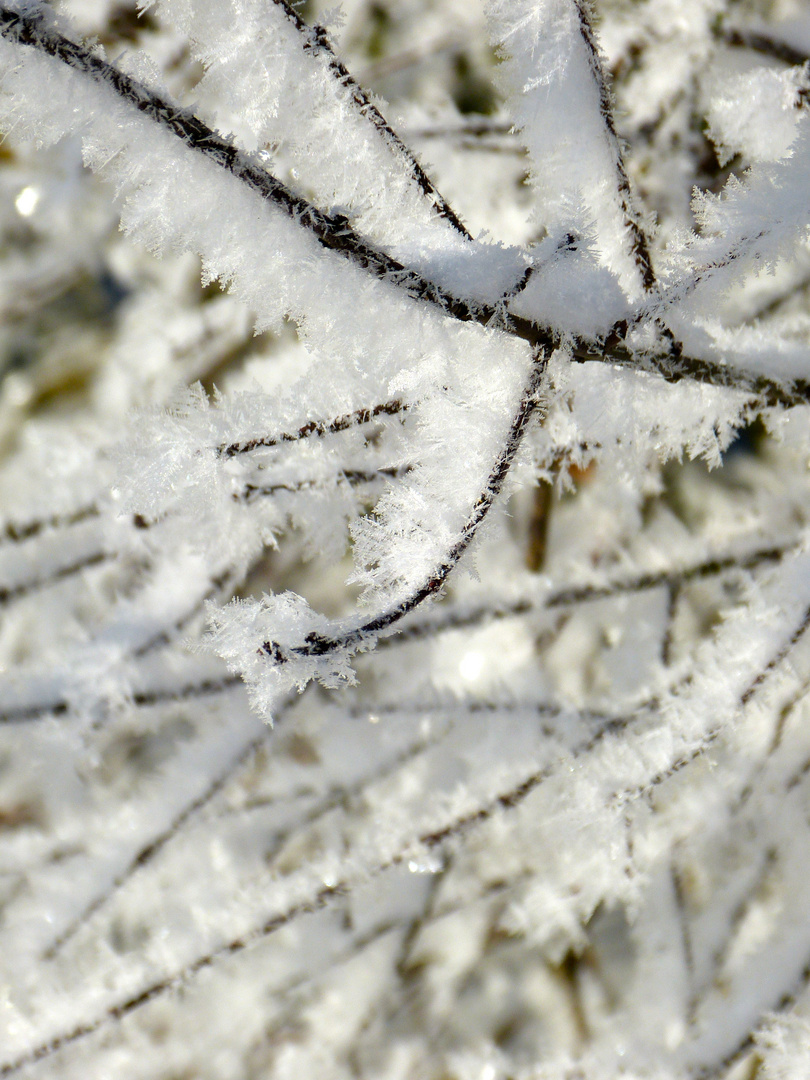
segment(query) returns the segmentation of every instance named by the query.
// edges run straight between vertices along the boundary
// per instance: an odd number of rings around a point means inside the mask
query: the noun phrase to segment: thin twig
[[[590,70],[599,98],[599,106],[608,143],[612,154],[620,206],[623,214],[625,227],[630,240],[631,251],[645,292],[654,292],[657,288],[657,282],[651,259],[649,242],[635,206],[635,198],[624,161],[624,157],[614,122],[612,98],[606,74],[591,22],[590,14],[585,0],[574,0],[579,21],[580,35],[585,46]]]
[[[744,48],[783,62],[791,66],[800,66],[806,64],[809,58],[807,52],[798,49],[786,42],[758,32],[736,28],[724,28],[718,31],[718,37],[726,45],[736,48]]]
[[[31,593],[48,587],[58,583],[87,569],[114,560],[117,556],[111,552],[97,551],[83,557],[44,576],[32,578],[14,585],[0,586],[0,606],[15,601]]]
[[[706,1065],[692,1073],[694,1080],[714,1080],[726,1074],[746,1056],[755,1047],[755,1032],[760,1024],[754,1023],[743,1039],[718,1062],[713,1065]],[[759,1019],[784,1013],[795,1005],[801,995],[805,993],[810,985],[810,957],[808,957],[798,977],[794,979],[790,988],[782,993],[775,1003],[762,1009]]]
[[[218,455],[227,458],[251,452],[258,449],[270,448],[312,437],[320,438],[328,434],[340,433],[351,428],[364,425],[382,416],[400,415],[408,410],[409,405],[398,398],[372,406],[359,408],[349,413],[327,420],[312,420],[307,422],[294,432],[262,437],[220,445],[217,449]]]
[[[309,478],[298,481],[265,485],[246,484],[242,491],[233,495],[235,500],[249,503],[260,497],[268,497],[281,492],[294,494],[310,489],[331,486],[343,482],[352,487],[360,487],[402,477],[412,470],[412,466],[405,465],[401,467],[381,467],[373,470],[343,469],[328,477]]]
[[[169,689],[136,691],[130,698],[132,705],[139,708],[214,696],[240,686],[242,681],[239,675],[226,675],[221,677],[204,679]],[[65,699],[7,708],[0,715],[0,725],[24,723],[40,719],[46,716],[61,716],[69,713],[70,705]]]
[[[473,239],[456,214],[429,178],[411,150],[400,138],[371,100],[366,90],[358,84],[340,59],[336,56],[325,29],[318,25],[310,27],[300,17],[286,0],[273,0],[304,38],[303,49],[326,57],[328,70],[337,83],[348,91],[352,102],[363,117],[367,119],[397,156],[402,159],[411,175],[438,215],[449,222],[456,231],[467,239]]]
[[[74,918],[42,953],[42,960],[50,961],[57,955],[91,917],[107,904],[114,894],[119,891],[134,874],[142,869],[154,859],[170,840],[207,806],[246,762],[250,761],[260,746],[264,744],[274,728],[265,726],[260,734],[251,738],[232,758],[221,772],[210,781],[204,790],[197,795],[176,814],[169,824],[142,846],[130,860],[126,867],[118,873],[105,891],[94,898]],[[280,706],[274,717],[274,726],[282,719],[289,703]]]
[[[18,543],[34,537],[46,531],[64,528],[83,522],[89,518],[98,516],[99,510],[95,504],[88,504],[71,511],[35,519],[20,523],[8,522],[0,532],[0,544],[8,542]]]
[[[678,588],[692,581],[712,577],[731,570],[750,571],[766,563],[781,561],[791,544],[766,546],[741,554],[715,556],[678,568],[643,573],[607,582],[603,585],[561,585],[535,599],[526,597],[513,603],[478,607],[468,610],[448,610],[420,623],[413,623],[401,629],[397,637],[389,642],[402,643],[444,632],[472,627],[490,620],[516,617],[535,612],[602,600],[618,595],[663,587]]]
[[[502,450],[496,460],[484,489],[477,500],[457,539],[441,563],[424,583],[396,605],[370,618],[339,632],[333,637],[313,632],[307,635],[304,644],[291,648],[287,654],[274,642],[266,640],[259,649],[281,664],[294,656],[325,656],[341,649],[360,645],[364,640],[393,626],[427,599],[437,594],[469,546],[499,494],[508,475],[530,420],[538,405],[538,396],[548,360],[543,353],[536,351],[529,380],[523,393]]]
[[[190,111],[148,89],[87,49],[46,26],[41,12],[27,14],[0,7],[0,33],[15,43],[34,47],[109,88],[138,111],[177,137],[189,148],[230,173],[262,198],[270,202],[313,235],[324,248],[349,258],[353,263],[380,278],[392,281],[415,299],[428,301],[462,321],[488,322],[495,314],[494,308],[485,313],[484,307],[474,301],[460,299],[393,258],[355,233],[344,214],[326,214],[255,163],[250,157],[217,133]]]

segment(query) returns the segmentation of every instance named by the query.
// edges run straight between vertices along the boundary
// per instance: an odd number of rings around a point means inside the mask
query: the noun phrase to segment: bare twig
[[[809,57],[806,53],[784,41],[759,32],[738,28],[723,28],[718,31],[718,38],[726,45],[736,48],[744,48],[783,62],[791,66],[801,66],[808,62]]]

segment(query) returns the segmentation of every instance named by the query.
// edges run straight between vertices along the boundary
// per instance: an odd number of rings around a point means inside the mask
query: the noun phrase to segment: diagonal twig
[[[273,0],[303,37],[303,50],[325,56],[329,72],[336,81],[348,91],[353,104],[378,132],[386,143],[403,162],[422,192],[440,217],[448,221],[455,230],[467,239],[473,239],[456,214],[432,182],[409,147],[403,142],[372,101],[366,90],[358,84],[343,63],[336,55],[325,29],[320,25],[310,26],[303,20],[286,0]]]

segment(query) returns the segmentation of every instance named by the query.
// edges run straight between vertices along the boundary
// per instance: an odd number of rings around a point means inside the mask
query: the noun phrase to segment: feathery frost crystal
[[[810,12],[806,0],[599,0],[348,0],[341,9],[275,0],[10,0],[0,7],[0,606],[0,1077],[326,1080],[804,1080],[808,1073],[810,788],[810,233]]]

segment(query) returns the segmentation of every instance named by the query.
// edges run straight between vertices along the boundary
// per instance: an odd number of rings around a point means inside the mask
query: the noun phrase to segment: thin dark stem
[[[0,606],[14,601],[32,592],[48,587],[77,574],[84,570],[113,560],[116,555],[106,552],[94,552],[66,566],[60,568],[42,577],[30,579],[19,584],[0,587]]]
[[[608,582],[604,585],[561,585],[538,599],[523,599],[510,604],[496,606],[484,606],[465,611],[448,611],[434,618],[404,627],[391,643],[402,643],[444,632],[475,626],[489,620],[515,617],[547,609],[566,607],[609,598],[613,596],[663,587],[678,589],[691,581],[715,576],[731,570],[750,571],[765,563],[781,561],[789,546],[770,545],[741,555],[717,556],[679,568],[641,574]]]
[[[720,986],[723,981],[721,975],[722,968],[728,962],[729,956],[741,927],[757,902],[772,873],[778,857],[778,848],[768,847],[761,855],[761,861],[746,892],[734,905],[726,919],[722,942],[714,948],[709,971],[704,977],[705,988]],[[701,999],[696,994],[690,1004],[688,1013],[691,1025],[696,1023]]]
[[[106,1012],[62,1035],[58,1035],[28,1052],[0,1067],[0,1077],[8,1077],[95,1033],[110,1023],[119,1022],[151,1001],[175,989],[204,970],[211,967],[218,961],[239,953],[300,917],[320,910],[335,898],[344,895],[347,890],[342,884],[322,888],[312,899],[300,902],[268,920],[261,928],[233,941],[189,964],[183,971],[151,984],[144,990],[108,1008]]]
[[[242,681],[239,675],[227,675],[218,678],[206,679],[165,690],[137,691],[132,696],[131,701],[134,707],[151,707],[162,704],[192,700],[197,698],[214,696],[240,686]],[[45,716],[59,716],[67,714],[70,707],[68,702],[63,700],[7,708],[0,715],[0,725],[23,723],[39,719]]]
[[[779,561],[789,548],[771,545],[740,556],[732,555],[715,557],[684,568],[638,575],[632,578],[610,582],[603,586],[579,585],[562,586],[538,600],[522,600],[510,605],[480,607],[467,611],[450,611],[438,617],[404,627],[396,637],[386,638],[377,646],[395,646],[446,632],[475,626],[489,620],[516,617],[547,608],[552,609],[600,600],[616,595],[664,586],[679,587],[691,581],[709,577],[731,570],[745,571],[752,570],[765,563]],[[240,684],[239,676],[228,676],[217,680],[206,680],[171,690],[137,692],[132,700],[134,706],[141,707],[214,695]],[[6,709],[0,716],[0,725],[33,721],[49,715],[65,715],[68,711],[68,703],[62,700]],[[148,649],[161,643],[149,641]],[[141,655],[147,648],[143,647],[134,655]]]
[[[666,667],[670,666],[672,655],[674,632],[674,624],[682,589],[682,583],[669,583],[667,590],[667,608],[664,632],[661,643],[661,662]]]
[[[810,404],[810,380],[801,378],[782,383],[762,375],[743,372],[722,363],[673,352],[637,356],[622,342],[608,344],[602,356],[595,356],[592,350],[576,345],[572,351],[572,360],[581,363],[601,361],[654,375],[669,383],[680,383],[684,378],[715,387],[749,394],[753,404],[761,407],[793,407]]]
[[[340,59],[336,56],[325,29],[317,25],[310,27],[305,23],[286,0],[273,0],[303,37],[303,49],[326,57],[329,72],[338,83],[348,91],[351,100],[362,116],[368,120],[394,152],[402,159],[411,175],[438,215],[449,222],[454,229],[467,239],[473,239],[456,214],[432,182],[410,149],[400,138],[371,100],[366,90],[358,84]]]
[[[408,404],[395,399],[370,407],[365,407],[327,421],[309,421],[295,432],[221,445],[217,451],[220,456],[229,457],[247,453],[260,448],[268,448],[309,438],[339,433],[370,422],[381,416],[394,416],[408,411]],[[16,600],[34,591],[48,587],[91,567],[115,559],[115,553],[95,552],[49,574],[12,585],[0,586],[0,606]],[[5,526],[5,538],[10,542],[16,543],[31,539],[48,530],[66,528],[101,514],[98,505],[91,504],[68,513]],[[385,467],[377,470],[344,470],[340,475],[351,485],[361,485],[402,475],[402,469]],[[308,480],[293,484],[281,484],[261,487],[249,484],[235,498],[248,500],[282,491],[298,491],[316,484],[317,480]],[[137,650],[135,655],[139,655],[169,639],[164,632]],[[156,523],[134,514],[131,522],[136,529],[149,529]],[[223,589],[225,577],[212,580],[212,588],[204,599]],[[176,625],[179,630],[193,612]],[[0,545],[4,538],[0,534]]]
[[[478,139],[490,136],[508,136],[512,135],[514,126],[510,120],[486,119],[477,119],[473,121],[467,121],[454,125],[437,125],[421,128],[413,128],[409,133],[412,138],[425,140],[436,138],[459,138]],[[520,153],[525,153],[516,136],[513,137],[515,147]]]
[[[488,323],[496,310],[469,300],[459,299],[374,246],[354,232],[345,215],[325,213],[289,188],[189,111],[148,89],[87,49],[46,26],[42,13],[27,14],[0,7],[0,34],[19,44],[35,47],[108,87],[137,110],[177,137],[188,147],[231,174],[263,199],[270,202],[313,235],[324,248],[344,256],[358,266],[383,279],[390,280],[415,299],[428,301],[459,320]]]
[[[755,1032],[760,1023],[755,1023],[743,1039],[716,1064],[703,1066],[693,1074],[696,1080],[712,1080],[726,1074],[748,1054],[755,1046]],[[810,957],[808,957],[798,977],[794,979],[790,988],[782,993],[775,1003],[762,1009],[760,1018],[784,1013],[795,1005],[801,995],[806,992],[810,983]]]
[[[270,448],[312,437],[320,438],[328,434],[340,433],[351,428],[364,425],[382,416],[392,416],[402,414],[408,410],[408,405],[397,398],[371,407],[363,407],[329,420],[316,420],[308,421],[295,432],[263,437],[221,445],[216,449],[219,456],[230,457],[251,452],[261,448]]]
[[[619,199],[632,252],[645,292],[654,292],[657,288],[656,276],[653,268],[649,245],[640,217],[635,207],[635,200],[614,122],[612,97],[591,21],[589,10],[584,0],[575,0],[579,21],[580,34],[586,49],[589,67],[599,96],[599,107],[608,141],[613,155]]]
[[[778,667],[796,644],[810,628],[810,608],[808,608],[803,618],[791,636],[784,644],[752,682],[741,698],[742,704],[747,704],[774,669]]]
[[[204,807],[208,805],[245,763],[251,760],[260,746],[264,744],[273,729],[265,727],[259,735],[250,739],[206,788],[180,810],[166,827],[138,850],[124,869],[119,872],[105,891],[93,898],[44,951],[42,955],[42,960],[52,960],[94,914],[104,907],[115,893],[120,890],[133,875],[151,862],[159,853]],[[284,713],[283,705],[274,718],[274,723],[278,723]]]
[[[574,586],[557,590],[546,601],[546,607],[566,606],[587,601],[603,599],[619,593],[641,591],[663,586],[676,587],[684,585],[693,580],[715,576],[729,570],[751,571],[766,562],[779,562],[784,556],[790,545],[771,545],[740,555],[727,555],[703,560],[681,569],[646,573],[609,583],[604,586]]]
[[[469,546],[500,492],[507,477],[529,422],[538,404],[538,395],[548,359],[538,351],[534,356],[530,378],[521,398],[502,451],[498,456],[483,491],[477,500],[455,543],[450,549],[442,562],[422,585],[395,606],[332,637],[314,633],[308,635],[303,645],[293,648],[286,654],[277,643],[269,641],[262,643],[261,650],[278,662],[284,662],[295,656],[324,656],[341,649],[360,645],[364,639],[390,628],[430,597],[438,593]]]
[[[282,492],[295,494],[305,490],[335,484],[343,481],[351,487],[369,485],[404,476],[411,470],[412,466],[384,467],[372,470],[344,469],[329,477],[302,480],[294,482],[261,485],[247,484],[241,492],[234,494],[233,499],[249,503],[259,497],[268,497]]]
[[[89,504],[75,510],[21,523],[8,522],[0,532],[0,544],[7,542],[18,543],[50,530],[64,528],[80,523],[92,517],[97,517],[99,513],[98,507],[94,504]]]
[[[810,606],[803,614],[793,634],[772,656],[766,664],[751,680],[739,699],[741,707],[745,707],[760,691],[798,642],[810,629]],[[625,792],[623,797],[628,798],[650,792],[665,781],[680,772],[688,765],[702,756],[717,740],[726,726],[725,722],[720,722],[708,730],[704,738],[691,750],[654,775],[644,787]]]

